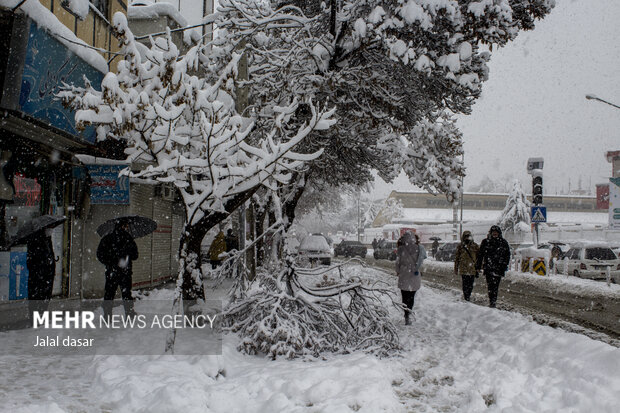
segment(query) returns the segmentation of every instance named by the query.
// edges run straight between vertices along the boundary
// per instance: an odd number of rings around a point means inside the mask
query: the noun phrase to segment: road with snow
[[[558,275],[544,277],[514,272],[509,272],[501,282],[498,303],[498,308],[531,316],[538,323],[564,329],[568,331],[584,334],[592,338],[620,347],[620,286],[613,284],[609,286],[602,282],[589,280],[584,280]],[[445,290],[461,291],[461,279],[453,275],[453,262],[438,262],[430,260],[425,263],[423,283],[430,287]],[[476,280],[472,301],[481,305],[488,305],[486,280],[482,276]],[[385,260],[376,260],[369,257],[366,262],[375,267],[394,272],[394,262]]]

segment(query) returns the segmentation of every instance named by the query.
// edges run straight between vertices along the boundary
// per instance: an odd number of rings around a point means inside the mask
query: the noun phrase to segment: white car
[[[303,239],[298,250],[299,251],[298,256],[302,259],[306,259],[312,263],[319,262],[325,265],[331,265],[331,249],[325,237],[321,235],[309,235]]]
[[[572,275],[584,278],[605,280],[607,276],[607,270],[609,269],[612,281],[620,282],[620,260],[608,244],[602,243],[578,243],[572,245],[570,249],[565,253],[560,265],[557,267]]]

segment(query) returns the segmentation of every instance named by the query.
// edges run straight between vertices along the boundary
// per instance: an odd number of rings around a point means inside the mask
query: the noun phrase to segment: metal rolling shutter
[[[157,283],[170,277],[170,273],[172,220],[172,209],[171,202],[156,197],[153,201],[153,219],[157,222],[158,226],[152,237],[152,282]]]
[[[171,249],[170,251],[171,259],[171,274],[175,277],[178,273],[178,267],[179,265],[178,254],[180,243],[181,234],[183,229],[184,221],[184,216],[173,212],[172,219]]]
[[[152,264],[151,266],[152,255],[151,251],[153,234],[136,239],[139,252],[139,258],[133,264],[133,287],[147,286],[151,284],[151,276]],[[154,186],[150,185],[139,184],[131,183],[131,198],[130,213],[141,215],[146,217],[153,218],[153,208]]]

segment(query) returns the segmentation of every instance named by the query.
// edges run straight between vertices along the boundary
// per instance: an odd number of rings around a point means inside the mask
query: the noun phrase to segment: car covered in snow
[[[583,278],[606,280],[607,276],[609,270],[612,281],[620,282],[620,259],[607,243],[576,243],[565,253],[560,265],[558,265],[558,269],[570,275]]]
[[[339,244],[335,245],[334,250],[334,257],[342,256],[349,257],[358,256],[362,258],[365,258],[367,254],[367,247],[358,241],[352,241],[343,240]]]
[[[331,250],[326,238],[322,235],[311,234],[305,237],[301,242],[298,249],[298,257],[303,260],[307,260],[312,264],[318,262],[325,265],[331,265]]]
[[[397,241],[384,240],[380,240],[378,246],[374,249],[373,253],[373,257],[378,260],[381,259],[396,260]]]
[[[435,255],[435,259],[438,261],[455,261],[456,250],[460,242],[448,242],[441,246],[440,246]]]

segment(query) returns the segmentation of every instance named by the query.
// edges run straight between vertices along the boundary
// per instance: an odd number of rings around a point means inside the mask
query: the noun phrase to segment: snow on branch
[[[319,287],[310,287],[300,280],[299,269],[289,265],[277,271],[262,270],[259,274],[259,288],[250,288],[246,297],[232,304],[224,313],[227,330],[241,334],[239,349],[249,354],[266,354],[274,359],[281,356],[292,358],[303,356],[321,357],[325,352],[336,353],[346,353],[361,350],[380,355],[391,354],[400,348],[396,327],[390,322],[388,309],[391,299],[388,289],[375,286],[367,286],[358,279],[334,281],[326,278],[326,285]],[[308,279],[308,274],[304,274],[304,280]]]
[[[147,162],[149,166],[138,172],[128,172],[133,177],[148,178],[175,184],[180,192],[186,206],[187,219],[190,225],[200,221],[208,211],[224,211],[225,202],[234,196],[262,185],[271,186],[278,182],[286,182],[292,172],[300,169],[304,163],[321,155],[320,149],[307,153],[297,153],[293,150],[314,130],[323,130],[334,124],[334,109],[329,110],[316,104],[310,99],[300,101],[294,98],[271,112],[274,119],[271,130],[257,135],[254,120],[238,115],[235,110],[235,91],[238,80],[238,69],[241,53],[231,53],[225,59],[219,58],[220,66],[205,64],[205,44],[200,43],[181,56],[168,31],[167,35],[151,40],[151,48],[141,57],[124,15],[117,13],[113,20],[114,29],[120,38],[127,59],[118,63],[118,73],[107,73],[102,83],[102,91],[97,91],[88,84],[84,87],[66,86],[60,95],[65,104],[75,109],[78,127],[93,124],[98,125],[98,139],[124,139],[127,143],[127,160]],[[301,103],[310,109],[310,115],[305,122],[291,126],[282,114],[295,113]]]

